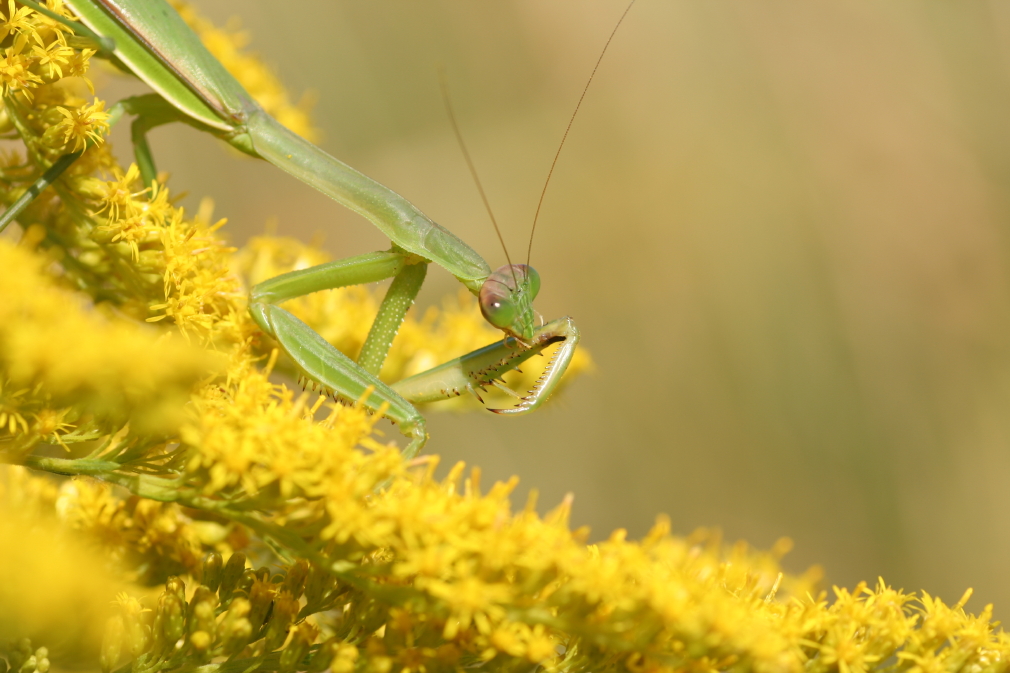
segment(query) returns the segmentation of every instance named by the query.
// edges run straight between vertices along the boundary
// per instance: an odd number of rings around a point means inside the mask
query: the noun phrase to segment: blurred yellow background
[[[542,412],[518,419],[430,412],[430,451],[482,466],[486,480],[522,476],[518,502],[535,486],[543,510],[575,492],[574,525],[590,524],[596,539],[620,526],[639,536],[665,511],[679,533],[710,525],[763,547],[786,535],[797,542],[786,567],[823,563],[829,583],[849,585],[881,575],[893,585],[956,601],[968,585],[977,589],[969,610],[995,601],[997,616],[1010,614],[1010,488],[1010,7],[996,2],[683,2],[640,0],[617,35],[576,120],[546,200],[531,258],[545,282],[537,308],[549,318],[571,314],[599,366]],[[624,4],[610,1],[452,2],[207,0],[198,6],[219,24],[239,14],[257,50],[294,92],[317,91],[315,116],[325,149],[404,195],[498,266],[505,262],[442,110],[436,68],[444,63],[462,129],[514,256],[521,259],[542,183],[578,95]],[[307,240],[322,231],[328,250],[341,257],[389,246],[365,221],[266,164],[242,158],[214,140],[181,126],[155,132],[152,146],[175,191],[214,198],[235,242],[243,242],[275,218],[280,232]],[[459,284],[434,266],[420,303],[436,303]]]

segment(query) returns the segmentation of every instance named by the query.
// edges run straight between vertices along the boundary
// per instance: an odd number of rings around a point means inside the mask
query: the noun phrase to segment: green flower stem
[[[348,561],[333,561],[321,553],[298,534],[243,511],[232,503],[206,496],[189,487],[184,486],[181,478],[167,478],[151,475],[120,472],[121,464],[112,461],[89,459],[70,459],[30,456],[21,463],[27,467],[65,476],[89,476],[124,487],[134,495],[162,502],[173,502],[187,507],[215,513],[272,539],[291,551],[317,564],[345,583],[379,598],[393,602],[403,600],[405,596],[417,597],[426,595],[407,587],[396,587],[374,582],[356,573],[361,565]]]
[[[60,177],[67,168],[72,165],[84,152],[73,152],[62,156],[47,169],[39,179],[26,189],[0,217],[0,233],[25,210],[43,191]]]
[[[104,478],[109,473],[121,467],[118,463],[109,461],[90,459],[68,459],[30,455],[24,459],[22,464],[31,468],[65,476],[79,476],[84,475]]]

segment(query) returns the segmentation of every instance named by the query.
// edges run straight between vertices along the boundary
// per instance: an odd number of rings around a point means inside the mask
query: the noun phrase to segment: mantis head
[[[480,290],[478,297],[482,314],[489,323],[527,345],[531,343],[536,328],[533,301],[540,289],[540,276],[531,266],[523,264],[511,264],[500,267],[485,280]]]

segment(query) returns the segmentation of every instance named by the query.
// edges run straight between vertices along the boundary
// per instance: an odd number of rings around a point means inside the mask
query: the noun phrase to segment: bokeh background
[[[485,480],[522,476],[517,502],[536,487],[544,510],[575,492],[574,525],[589,525],[597,539],[620,527],[639,537],[664,512],[682,534],[704,525],[765,548],[784,535],[796,541],[786,567],[824,566],[828,583],[849,585],[883,576],[890,584],[956,601],[967,586],[977,589],[969,610],[995,601],[997,616],[1010,614],[1010,488],[1010,6],[999,2],[929,0],[837,3],[639,0],[612,44],[573,128],[545,203],[531,259],[545,280],[538,308],[547,316],[574,315],[598,366],[541,413],[522,418],[430,413],[431,451],[482,466]],[[403,194],[497,265],[505,262],[451,133],[440,98],[436,68],[445,66],[460,123],[514,256],[522,258],[541,185],[571,112],[605,40],[625,6],[611,0],[486,2],[208,0],[197,6],[219,24],[239,15],[253,46],[295,92],[314,91],[322,147]],[[366,222],[264,163],[248,160],[188,128],[157,130],[152,143],[175,191],[187,190],[189,207],[208,194],[239,244],[274,220],[280,232],[307,240],[322,233],[329,251],[342,257],[388,246]],[[434,266],[420,303],[432,305],[459,286]]]

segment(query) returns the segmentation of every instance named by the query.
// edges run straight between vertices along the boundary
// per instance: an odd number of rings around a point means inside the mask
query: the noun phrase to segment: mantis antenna
[[[506,246],[490,205],[460,131],[455,117],[449,94],[448,85],[444,69],[441,65],[438,70],[442,95],[446,110],[453,130],[470,172],[502,246],[509,266],[512,271],[513,281],[518,287],[518,281]]]
[[[613,38],[624,19],[634,4],[635,0],[631,0],[614,27],[604,46],[585,86],[567,126],[558,149],[553,160],[538,203],[534,218],[530,237],[526,264],[529,265],[531,254],[532,244],[538,218],[549,183],[563,146],[588,89],[607,50]]]

